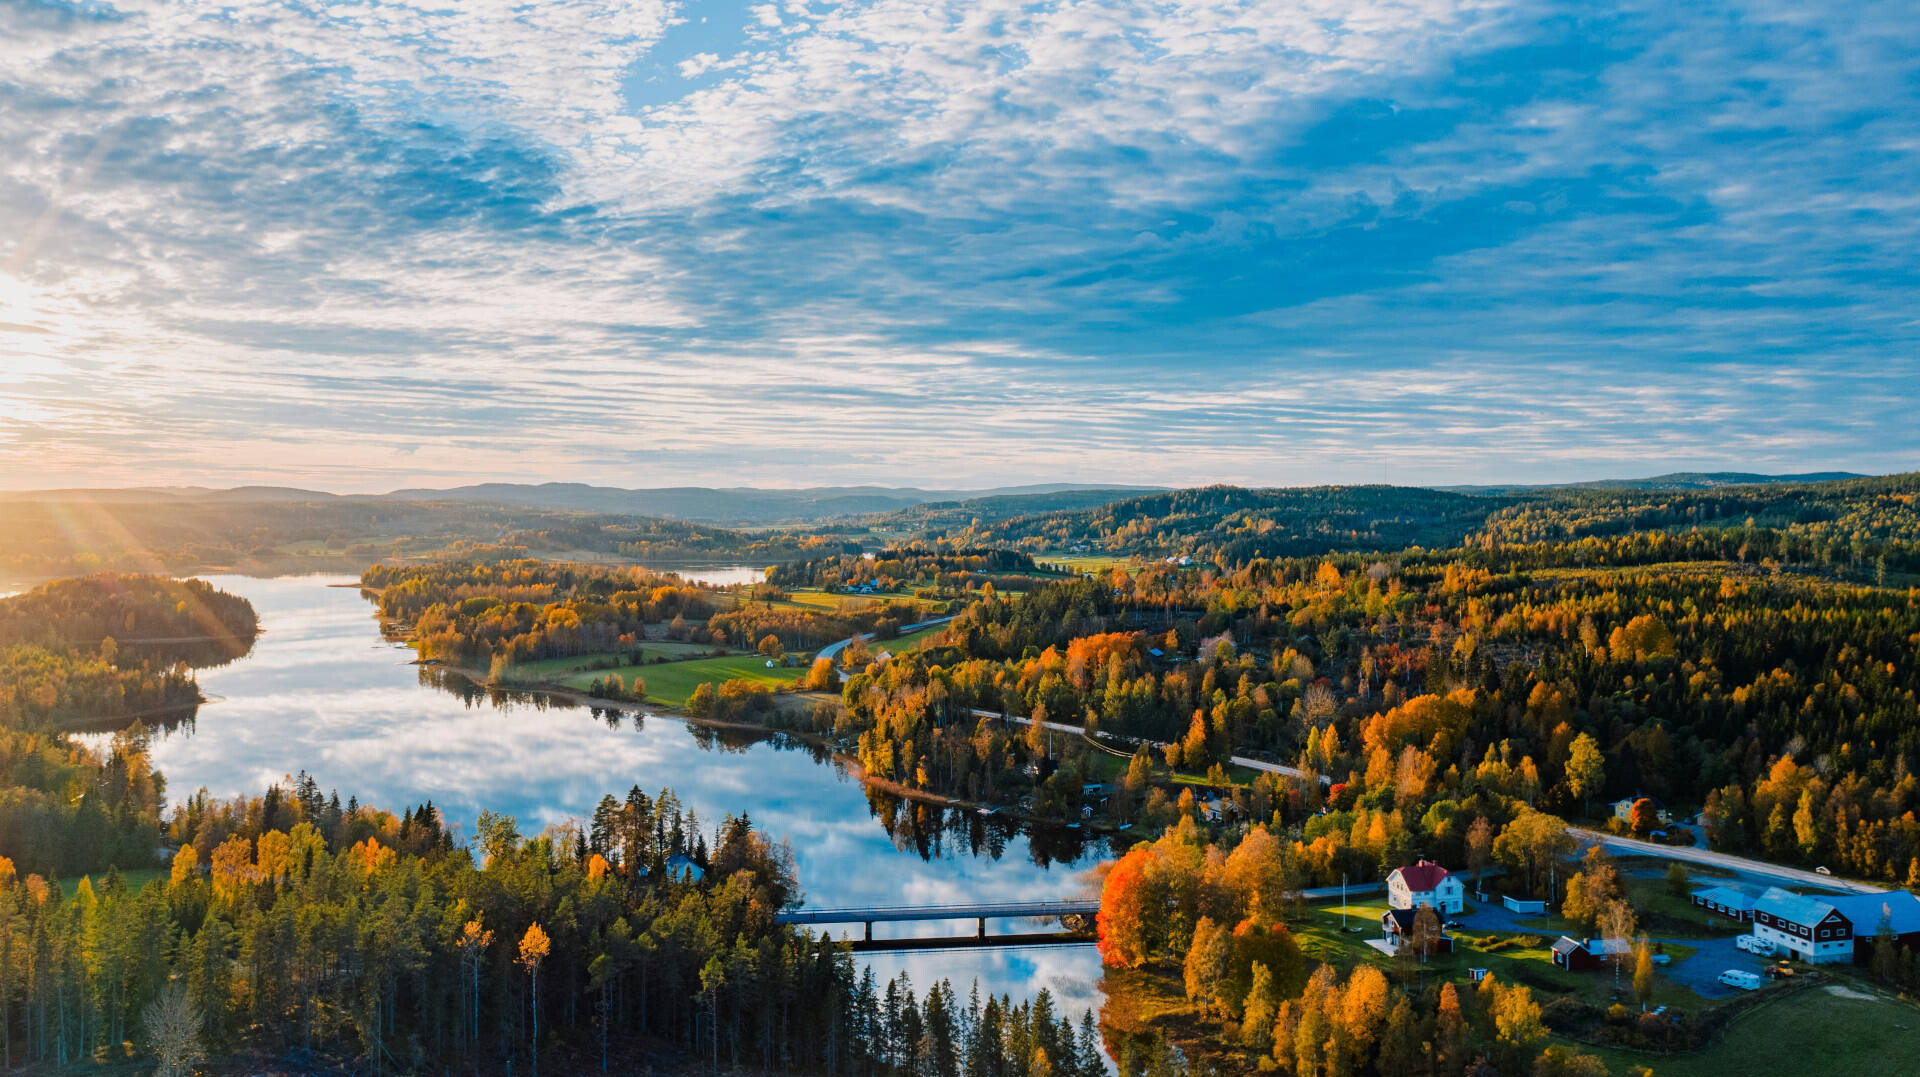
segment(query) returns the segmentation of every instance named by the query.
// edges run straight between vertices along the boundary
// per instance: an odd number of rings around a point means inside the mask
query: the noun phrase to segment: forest
[[[918,997],[904,975],[882,986],[856,968],[844,945],[775,924],[772,914],[797,895],[790,851],[765,839],[744,816],[724,819],[709,836],[670,790],[604,799],[589,828],[565,827],[526,838],[511,818],[483,813],[471,848],[455,845],[431,804],[394,814],[325,796],[304,776],[292,788],[222,803],[196,797],[175,811],[164,833],[176,850],[165,878],[134,889],[116,870],[69,885],[0,859],[0,1065],[58,1068],[137,1057],[182,1074],[204,1060],[282,1059],[302,1068],[348,1067],[357,1072],[539,1072],[631,1072],[639,1060],[719,1058],[726,1066],[812,1074],[964,1074],[985,1077],[1089,1077],[1102,1072],[1091,1016],[1056,1014],[1049,999],[960,998],[945,980]]]
[[[415,642],[421,659],[485,668],[498,675],[518,664],[548,658],[630,653],[645,639],[664,639],[751,649],[772,635],[780,646],[806,649],[871,631],[889,638],[900,626],[920,619],[929,608],[908,600],[885,600],[858,606],[804,607],[757,600],[742,591],[716,591],[690,584],[677,575],[638,568],[579,565],[535,560],[479,561],[459,559],[407,566],[375,565],[362,574],[361,585],[375,595],[380,614]]]
[[[973,708],[1079,723],[1104,733],[1166,744],[1164,761],[1202,772],[1235,751],[1260,753],[1336,781],[1338,808],[1385,815],[1385,834],[1408,831],[1428,853],[1457,851],[1458,829],[1438,824],[1479,788],[1552,810],[1585,815],[1594,802],[1642,793],[1705,809],[1716,845],[1901,883],[1917,875],[1920,742],[1914,648],[1920,641],[1920,594],[1720,563],[1491,572],[1459,560],[1416,555],[1400,560],[1337,559],[1257,560],[1232,571],[1183,571],[1157,564],[972,604],[937,645],[852,674],[842,691],[868,761],[899,781],[976,793],[1038,758],[1033,739],[998,731]],[[1367,878],[1411,847],[1353,842]],[[1320,807],[1317,786],[1298,790],[1307,810]],[[1577,746],[1594,769],[1574,766]]]
[[[977,591],[988,584],[999,590],[1026,590],[1058,575],[1040,568],[1027,554],[1005,549],[950,549],[916,544],[892,547],[866,556],[846,555],[777,564],[766,569],[766,584],[781,588],[817,588],[833,592],[871,583],[882,591],[921,586],[931,587],[938,594]]]
[[[151,865],[165,793],[164,783],[148,766],[142,747],[144,725],[190,720],[201,699],[191,668],[231,661],[250,650],[258,628],[249,603],[197,580],[179,581],[153,576],[100,574],[58,581],[0,601],[0,854],[24,870],[54,874]],[[101,752],[77,752],[66,734],[94,730],[120,731]]]
[[[1507,498],[1470,496],[1420,488],[1383,486],[1334,486],[1250,490],[1231,486],[1211,486],[1135,497],[1084,510],[1029,515],[946,533],[945,539],[956,544],[1054,550],[1084,549],[1110,553],[1182,556],[1228,564],[1259,557],[1293,556],[1345,551],[1455,546],[1481,525],[1490,512],[1509,503]]]

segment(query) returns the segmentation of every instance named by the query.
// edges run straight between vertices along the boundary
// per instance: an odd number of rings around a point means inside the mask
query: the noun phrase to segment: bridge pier
[[[986,936],[986,917],[979,917],[977,920],[977,931],[976,938],[984,939]]]
[[[873,941],[873,921],[867,921],[864,923],[865,931],[865,941],[869,942]]]

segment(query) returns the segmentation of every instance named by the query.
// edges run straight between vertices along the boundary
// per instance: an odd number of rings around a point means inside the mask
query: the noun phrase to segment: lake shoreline
[[[1022,813],[1017,810],[918,789],[868,773],[855,757],[848,755],[830,740],[814,732],[776,728],[758,724],[695,717],[678,707],[609,700],[547,681],[528,685],[505,686],[503,690],[532,693],[570,704],[613,711],[636,717],[664,717],[688,724],[771,736],[778,733],[824,750],[862,785],[906,799],[961,810],[990,810],[990,818],[1005,818],[1025,823],[1079,830],[1089,836],[1117,834],[1124,831],[1082,823],[1078,826]],[[455,673],[483,690],[504,687],[490,684],[487,674],[474,668],[435,660],[414,660],[413,664]]]

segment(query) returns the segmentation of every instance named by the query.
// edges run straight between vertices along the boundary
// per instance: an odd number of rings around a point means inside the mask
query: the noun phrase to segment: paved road
[[[1568,833],[1585,846],[1600,844],[1615,855],[1652,857],[1707,865],[1730,871],[1743,878],[1766,881],[1768,885],[1816,886],[1850,893],[1879,893],[1887,888],[1786,866],[1693,847],[1664,845],[1577,828],[1569,828]]]
[[[1298,778],[1306,778],[1306,773],[1300,769],[1243,756],[1231,756],[1231,762],[1251,769]],[[1003,714],[999,712],[973,708],[972,713],[977,717],[1004,720],[1025,725],[1033,724],[1030,718]],[[1042,723],[1046,728],[1074,735],[1081,735],[1084,731],[1082,726],[1050,721]],[[1155,748],[1166,748],[1166,742],[1142,740],[1137,742]],[[1326,776],[1320,776],[1321,785],[1331,785],[1331,779]]]

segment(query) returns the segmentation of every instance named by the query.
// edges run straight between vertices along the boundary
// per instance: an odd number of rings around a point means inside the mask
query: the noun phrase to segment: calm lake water
[[[746,812],[764,833],[791,841],[808,905],[816,907],[1053,899],[1085,893],[1087,869],[1111,853],[1105,844],[1065,830],[1029,834],[1010,824],[872,795],[831,760],[783,740],[728,737],[668,716],[622,717],[595,710],[494,696],[462,683],[457,691],[437,686],[435,674],[410,664],[411,651],[382,639],[370,605],[346,577],[209,577],[216,587],[248,597],[258,612],[263,630],[252,654],[226,667],[202,670],[198,678],[208,700],[191,726],[155,733],[150,750],[175,803],[203,787],[219,797],[253,793],[304,768],[324,789],[394,810],[431,800],[460,834],[469,834],[481,808],[513,814],[525,833],[588,816],[602,795],[671,787],[710,832],[727,813]],[[1098,955],[1085,945],[871,955],[880,979],[905,969],[921,992],[942,976],[953,981],[960,996],[976,977],[982,990],[1028,998],[1044,985],[1074,1012],[1097,1004]],[[875,925],[876,934],[926,936],[959,933],[949,924]],[[989,930],[1028,931],[1031,925],[998,921]],[[686,570],[695,579],[715,570]]]

